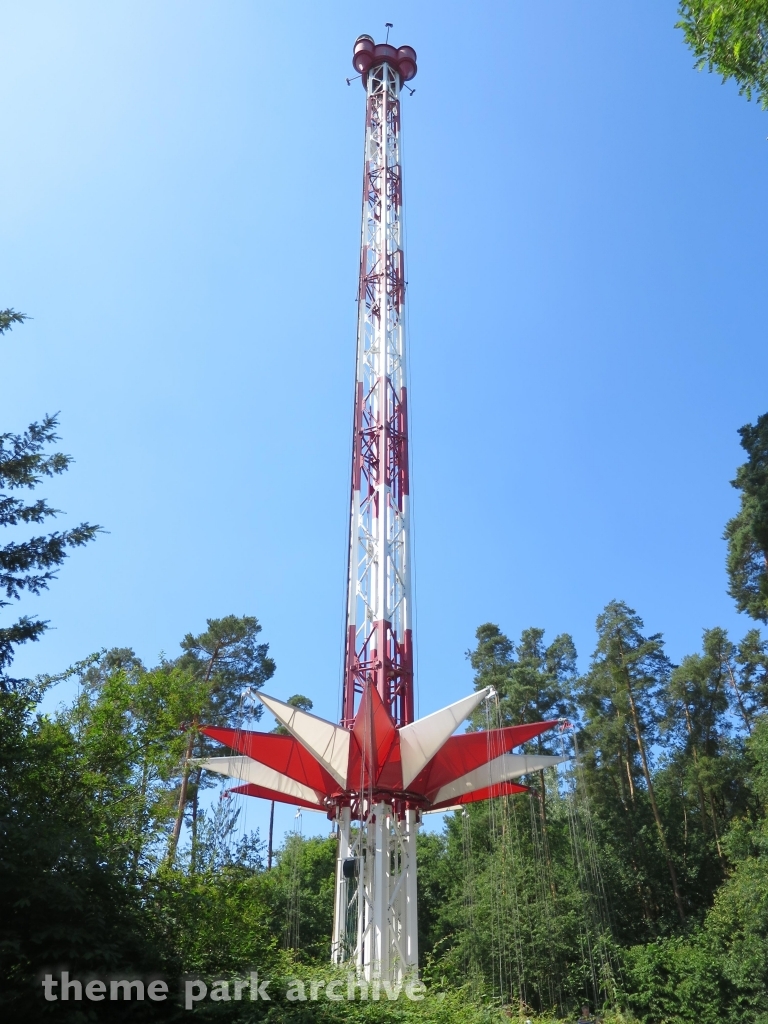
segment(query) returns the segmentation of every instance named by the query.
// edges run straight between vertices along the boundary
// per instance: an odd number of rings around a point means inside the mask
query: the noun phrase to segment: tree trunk
[[[202,769],[199,767],[195,775],[194,786],[194,792],[192,798],[191,846],[190,855],[190,872],[195,874],[197,862],[197,831],[198,809],[198,801],[199,787],[202,774]]]
[[[674,866],[658,808],[642,736],[639,719],[628,672],[625,671],[625,676],[631,712],[639,754],[654,818],[667,865],[671,881],[678,913],[682,924],[686,923],[685,915]]]
[[[188,743],[185,751],[179,800],[176,817],[167,855],[167,862],[172,865],[175,860],[176,853],[182,825],[187,797],[189,777],[191,770],[189,764],[193,749],[195,734],[194,728],[190,730]]]
[[[630,798],[634,807],[635,803],[635,790],[634,781],[632,777],[631,764],[631,760],[629,748],[629,739],[627,736],[627,748],[626,769],[630,793]]]
[[[626,807],[626,795],[624,773],[624,759],[621,746],[618,751],[618,759],[619,771],[618,771],[620,783],[621,799],[622,804]]]
[[[742,700],[741,694],[736,683],[730,662],[726,661],[729,678],[730,683],[736,695],[737,702],[749,736],[753,733],[750,720]]]
[[[138,814],[137,829],[138,833],[135,840],[132,855],[132,874],[135,879],[137,875],[141,848],[141,838],[146,821],[148,817],[146,810],[146,794],[148,786],[148,776],[149,772],[147,752],[144,750],[141,781],[139,793],[141,798]]]
[[[726,861],[721,846],[717,824],[716,816],[712,794],[709,792],[709,803],[713,827],[713,830],[719,859],[724,870],[727,868]]]
[[[269,824],[268,845],[268,870],[271,870],[273,857],[273,832],[274,820],[275,802],[274,799],[271,803],[271,807]]]
[[[683,702],[684,713],[686,720],[686,724],[690,740],[696,778],[696,782],[702,819],[702,830],[703,828],[703,823],[706,818],[705,799],[699,776],[697,747],[693,739],[693,734],[692,725],[689,712],[687,705]]]
[[[684,788],[681,779],[681,800],[683,809],[684,823],[684,833],[683,856],[684,864],[687,863],[688,829],[688,821]]]
[[[199,723],[199,717],[196,716],[193,721],[189,739],[185,753],[179,802],[173,831],[169,845],[167,860],[169,864],[173,864],[175,858],[182,825],[187,797],[189,777],[190,773],[189,760],[192,754],[197,727]],[[209,660],[204,680],[206,684],[210,681],[213,669],[223,644],[218,643]]]

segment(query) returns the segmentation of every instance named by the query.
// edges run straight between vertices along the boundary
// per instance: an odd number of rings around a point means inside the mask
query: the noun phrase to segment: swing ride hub
[[[558,720],[452,735],[483,701],[497,701],[495,693],[488,687],[426,717],[397,728],[373,683],[366,684],[351,728],[329,722],[259,691],[254,695],[287,731],[287,736],[208,726],[201,731],[238,753],[200,761],[202,767],[241,780],[232,791],[323,811],[336,822],[338,838],[332,951],[334,963],[349,963],[367,980],[382,978],[395,985],[418,968],[416,833],[423,813],[459,807],[470,802],[527,791],[515,779],[563,761],[559,756],[512,753],[512,749],[559,725]]]
[[[203,732],[235,753],[198,761],[199,766],[240,781],[231,791],[326,812],[336,823],[338,842],[332,956],[335,963],[349,963],[362,978],[397,983],[418,970],[416,833],[423,814],[527,790],[514,779],[565,760],[559,756],[512,754],[513,749],[559,724],[552,721],[452,735],[484,700],[499,700],[489,687],[416,721],[414,712],[407,372],[405,334],[405,278],[402,194],[400,91],[417,74],[415,50],[377,43],[369,36],[358,37],[352,59],[366,92],[365,138],[348,565],[347,615],[341,723],[334,724],[259,691],[250,696],[265,705],[287,732],[283,735],[204,726]]]

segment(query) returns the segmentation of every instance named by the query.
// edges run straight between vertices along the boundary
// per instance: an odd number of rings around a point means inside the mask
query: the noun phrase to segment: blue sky
[[[354,37],[394,21],[393,42],[414,45],[420,58],[415,95],[404,102],[419,705],[423,714],[472,690],[465,653],[480,622],[495,621],[514,636],[530,624],[572,633],[586,667],[599,609],[616,597],[637,608],[650,632],[663,631],[673,660],[697,648],[703,628],[720,624],[737,639],[749,626],[727,597],[722,529],[739,501],[729,482],[742,458],[736,429],[768,409],[765,317],[767,116],[712,75],[696,73],[678,30],[674,3],[360,3],[73,1],[67,4],[32,0],[0,10],[4,47],[0,84],[4,145],[0,301],[35,318],[2,340],[2,431],[60,409],[62,448],[77,459],[70,472],[44,490],[66,513],[62,526],[88,518],[110,532],[69,560],[48,595],[26,606],[56,627],[17,658],[17,673],[54,672],[102,646],[132,646],[149,664],[215,615],[257,614],[279,668],[270,690],[279,696],[305,692],[321,715],[337,716],[340,677],[363,115],[361,85],[346,86]]]

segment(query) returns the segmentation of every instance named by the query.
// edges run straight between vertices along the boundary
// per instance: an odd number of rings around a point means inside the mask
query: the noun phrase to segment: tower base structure
[[[416,838],[421,813],[413,807],[398,811],[393,803],[380,801],[363,808],[364,820],[353,829],[350,807],[340,807],[337,816],[339,846],[337,855],[332,960],[337,964],[347,963],[355,969],[357,976],[369,981],[382,980],[398,985],[418,971],[417,861]]]

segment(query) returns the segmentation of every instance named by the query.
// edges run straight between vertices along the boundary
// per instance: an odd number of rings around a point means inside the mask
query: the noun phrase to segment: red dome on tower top
[[[358,37],[353,47],[353,65],[356,71],[362,76],[364,85],[366,84],[367,74],[371,67],[383,63],[387,63],[397,71],[403,83],[414,78],[417,72],[416,53],[412,47],[408,46],[395,47],[387,43],[376,44],[372,37],[364,34]]]

